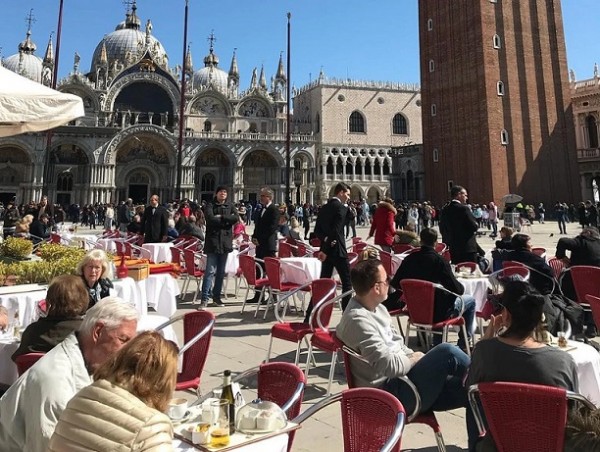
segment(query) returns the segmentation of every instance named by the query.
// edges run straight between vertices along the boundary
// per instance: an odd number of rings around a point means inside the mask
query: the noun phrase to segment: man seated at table
[[[416,352],[406,346],[402,337],[392,326],[391,319],[387,311],[381,304],[387,295],[388,288],[387,275],[381,261],[374,259],[368,259],[358,263],[351,271],[351,282],[356,294],[350,301],[336,329],[336,336],[346,345],[359,353],[367,362],[351,359],[350,364],[351,370],[356,386],[380,388],[395,395],[403,404],[407,413],[411,413],[415,406],[414,394],[410,389],[398,376],[407,376],[416,387],[421,399],[421,412],[450,410],[467,406],[467,392],[462,383],[470,364],[470,358],[457,347],[447,343],[437,345],[427,353]]]
[[[401,290],[400,282],[405,279],[418,279],[440,284],[448,290],[462,296],[464,307],[462,315],[465,321],[468,339],[472,338],[475,326],[475,299],[470,295],[464,295],[464,287],[456,278],[449,264],[434,248],[438,238],[437,232],[431,228],[425,228],[420,232],[421,249],[405,257],[393,278],[390,284],[395,290]],[[433,321],[438,322],[458,316],[460,312],[461,303],[460,299],[450,294],[437,290],[435,296]],[[461,349],[466,349],[465,339],[460,331],[458,344]],[[435,334],[433,339],[434,345],[441,343],[441,335]]]
[[[0,331],[3,331],[7,329],[9,323],[8,316],[8,311],[4,306],[0,306]]]
[[[548,294],[552,292],[553,286],[553,272],[550,266],[546,263],[545,259],[533,253],[532,248],[531,239],[529,235],[518,233],[511,238],[512,250],[496,250],[503,261],[512,261],[519,262],[534,270],[530,272],[529,282],[542,294]]]
[[[68,336],[65,340],[50,351],[14,383],[0,400],[0,449],[4,452],[45,452],[50,438],[61,413],[74,394],[84,387],[92,383],[91,374],[136,334],[138,314],[133,306],[118,299],[107,299],[99,302],[88,311],[78,331]]]

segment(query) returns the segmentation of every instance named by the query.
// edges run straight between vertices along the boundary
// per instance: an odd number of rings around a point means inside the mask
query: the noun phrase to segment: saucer
[[[178,419],[174,419],[170,417],[169,418],[174,425],[177,424],[185,423],[185,422],[189,421],[190,417],[191,417],[192,413],[189,409],[184,415],[183,417]]]

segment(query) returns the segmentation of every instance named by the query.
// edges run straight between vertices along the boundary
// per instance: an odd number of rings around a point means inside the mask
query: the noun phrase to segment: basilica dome
[[[104,36],[102,40],[97,46],[94,52],[92,60],[91,72],[95,73],[97,66],[107,64],[111,66],[117,62],[126,67],[142,58],[143,54],[147,49],[152,55],[155,62],[161,66],[166,68],[168,64],[168,56],[163,46],[155,37],[151,35],[152,25],[150,21],[147,22],[145,32],[140,29],[140,20],[136,14],[136,8],[134,4],[131,12],[127,13],[125,21],[118,24],[114,31]]]
[[[204,59],[205,67],[194,72],[193,81],[192,81],[194,89],[206,89],[211,87],[215,90],[225,94],[227,93],[228,81],[228,73],[218,68],[219,59],[214,52],[212,44],[209,53]]]
[[[42,78],[43,60],[34,54],[37,47],[31,39],[31,32],[28,30],[26,39],[18,45],[19,52],[2,60],[2,65],[6,68],[12,71],[39,83],[42,83]]]

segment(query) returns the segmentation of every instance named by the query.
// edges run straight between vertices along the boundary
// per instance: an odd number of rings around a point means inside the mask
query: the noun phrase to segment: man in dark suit
[[[470,295],[464,295],[464,288],[455,276],[449,264],[434,248],[438,238],[437,232],[431,228],[425,228],[420,232],[421,247],[419,251],[409,254],[403,261],[390,283],[395,289],[400,290],[400,282],[404,279],[418,279],[440,284],[448,290],[462,296],[464,303],[464,309],[462,316],[465,320],[468,338],[472,337],[475,325],[475,313],[476,303],[474,298]],[[434,323],[450,318],[458,316],[460,305],[459,299],[452,295],[441,291],[436,291],[434,306]],[[463,350],[466,344],[461,331],[458,344]],[[434,344],[441,343],[441,335],[434,335]]]
[[[457,264],[463,262],[477,262],[478,248],[475,235],[478,229],[477,223],[470,208],[466,204],[468,197],[467,191],[463,186],[456,185],[451,188],[451,195],[452,199],[442,210],[440,221],[440,230],[443,242],[447,244],[449,248],[452,263]]]
[[[256,210],[255,227],[252,237],[252,241],[256,246],[256,257],[262,259],[265,257],[275,257],[277,250],[277,233],[280,214],[278,206],[273,203],[273,191],[267,187],[263,187],[260,192],[260,202],[263,207],[260,211]],[[252,299],[246,301],[248,303],[257,303],[260,293],[257,291]]]
[[[348,213],[348,208],[347,203],[350,196],[350,187],[344,183],[338,183],[334,188],[334,195],[319,211],[315,226],[315,235],[320,239],[321,243],[320,251],[317,257],[322,261],[322,265],[320,278],[330,278],[335,267],[341,280],[343,292],[349,291],[352,287],[350,277],[350,271],[344,231]],[[349,295],[342,300],[342,307],[345,309],[350,299]],[[307,319],[310,315],[310,309],[307,313]]]
[[[155,243],[167,241],[168,218],[169,216],[167,211],[164,207],[159,205],[159,198],[156,194],[151,196],[150,203],[144,211],[141,221],[141,231],[144,236],[144,243]]]

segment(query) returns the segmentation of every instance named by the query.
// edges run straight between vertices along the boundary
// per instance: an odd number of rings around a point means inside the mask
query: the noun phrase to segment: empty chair
[[[342,428],[344,440],[344,452],[381,452],[400,451],[400,440],[406,417],[402,404],[392,395],[382,390],[374,388],[357,388],[346,390],[328,397],[315,404],[291,421],[301,424],[317,412],[332,403],[340,401],[342,417]]]
[[[262,300],[265,291],[269,286],[269,280],[264,276],[262,267],[256,261],[255,257],[245,253],[239,255],[239,262],[242,273],[246,281],[247,289],[241,311],[243,313],[250,290],[261,291],[258,300]],[[256,317],[259,308],[258,306],[254,317]]]
[[[159,331],[167,326],[181,320],[183,321],[184,345],[180,348],[179,355],[183,357],[181,371],[177,376],[176,390],[197,389],[200,383],[201,374],[205,364],[212,337],[215,319],[214,315],[209,311],[192,311],[169,320],[155,329]]]
[[[40,359],[46,354],[44,353],[31,352],[25,354],[19,355],[15,358],[15,362],[18,372],[19,377],[24,373]]]
[[[185,271],[187,275],[188,280],[185,285],[186,289],[188,289],[191,280],[194,279],[196,282],[196,289],[194,293],[194,297],[192,303],[195,303],[196,300],[201,288],[201,281],[204,275],[204,269],[200,266],[201,254],[200,254],[188,249],[184,249],[183,254],[185,265]]]

